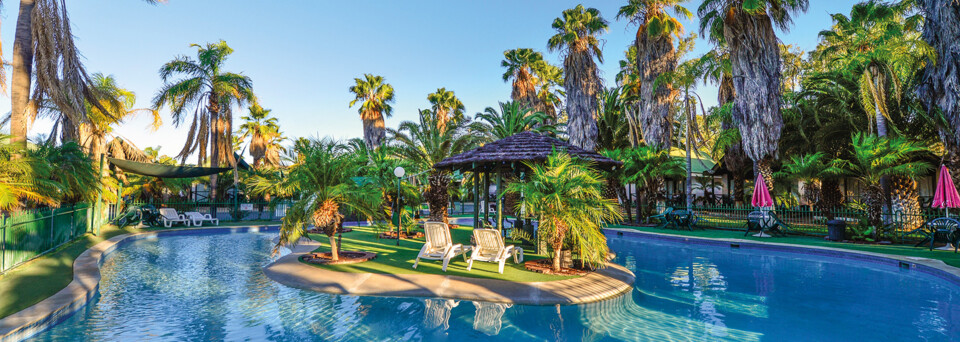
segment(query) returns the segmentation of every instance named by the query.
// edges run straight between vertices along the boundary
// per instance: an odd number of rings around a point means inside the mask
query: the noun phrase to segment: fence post
[[[8,219],[7,220],[8,214],[0,214],[0,224],[2,228],[0,231],[1,236],[0,237],[1,242],[0,243],[0,271],[6,271],[5,254],[6,256],[6,235]]]

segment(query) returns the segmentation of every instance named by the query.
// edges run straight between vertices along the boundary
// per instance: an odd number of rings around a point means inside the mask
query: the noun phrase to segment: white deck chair
[[[184,215],[186,219],[190,220],[193,226],[202,226],[203,222],[206,221],[212,222],[215,225],[219,225],[219,219],[213,217],[209,214],[202,214],[198,212],[186,212]]]
[[[467,271],[472,270],[472,265],[475,260],[498,263],[499,265],[499,273],[503,273],[505,261],[512,256],[515,263],[519,263],[523,262],[523,249],[512,245],[504,247],[504,243],[499,231],[494,229],[474,229],[473,234],[476,245],[473,248],[472,254],[468,261]]]
[[[170,208],[160,208],[159,211],[162,217],[162,221],[165,227],[169,228],[175,223],[180,223],[186,226],[190,226],[190,220],[186,218],[182,215],[177,213],[176,209]]]
[[[442,270],[445,272],[451,259],[462,254],[466,262],[466,253],[471,250],[471,247],[453,243],[448,226],[441,222],[424,222],[425,238],[426,241],[419,253],[413,266],[416,269],[421,258],[431,260],[443,260],[443,265]]]

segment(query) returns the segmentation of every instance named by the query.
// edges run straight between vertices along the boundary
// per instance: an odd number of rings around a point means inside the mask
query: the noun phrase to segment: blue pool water
[[[273,260],[269,254],[274,234],[248,233],[231,235],[175,236],[133,242],[110,255],[103,266],[100,294],[83,309],[55,327],[34,337],[39,341],[124,341],[147,340],[188,341],[241,340],[301,341],[500,340],[523,341],[531,340],[782,341],[960,341],[960,287],[934,277],[893,267],[804,255],[697,246],[607,235],[618,260],[637,274],[636,286],[629,294],[604,302],[575,306],[530,306],[433,299],[338,296],[294,289],[273,282],[264,276],[260,268]]]

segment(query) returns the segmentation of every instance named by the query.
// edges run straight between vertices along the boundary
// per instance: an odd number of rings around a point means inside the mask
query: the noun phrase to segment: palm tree
[[[499,112],[494,107],[487,107],[482,113],[477,113],[475,117],[477,122],[482,125],[474,125],[475,130],[488,135],[488,140],[497,140],[505,138],[521,132],[530,131],[541,133],[556,134],[556,129],[554,125],[547,123],[550,119],[547,115],[541,112],[534,112],[531,108],[524,106],[519,101],[499,102]]]
[[[735,94],[729,57],[729,52],[725,45],[721,45],[700,57],[699,61],[704,81],[713,83],[718,86],[718,107],[710,113],[709,121],[720,123],[720,131],[712,148],[715,155],[722,155],[721,160],[725,168],[731,172],[734,186],[733,196],[736,204],[744,203],[744,190],[747,178],[747,173],[752,170],[752,166],[742,147],[739,129],[732,117],[732,107]]]
[[[601,194],[605,182],[598,172],[592,169],[589,164],[572,158],[568,153],[552,153],[545,162],[536,164],[525,162],[530,171],[528,180],[508,184],[505,192],[524,194],[520,201],[529,214],[538,218],[540,236],[547,241],[554,253],[552,269],[558,272],[561,268],[562,247],[565,241],[571,241],[582,262],[595,267],[601,267],[606,263],[608,251],[602,229],[603,224],[622,219],[616,201],[606,198]]]
[[[662,74],[672,72],[677,66],[679,56],[674,47],[673,37],[679,38],[683,33],[683,25],[674,17],[669,15],[666,10],[671,8],[677,16],[689,19],[693,16],[687,9],[680,5],[685,0],[629,0],[628,4],[620,8],[617,18],[628,18],[630,22],[639,24],[634,45],[637,47],[636,65],[640,73],[640,89],[639,108],[641,128],[645,140],[648,145],[669,149],[671,145],[672,118],[671,109],[674,90],[670,84],[656,81]]]
[[[54,165],[30,155],[16,157],[22,151],[18,145],[10,142],[10,136],[2,136],[0,140],[7,141],[0,144],[0,211],[7,212],[20,209],[27,203],[33,203],[50,206],[55,206],[60,203],[56,195],[61,191],[61,186],[50,179],[55,171]]]
[[[880,227],[882,223],[882,206],[885,201],[884,194],[881,184],[881,179],[892,176],[915,177],[929,172],[932,168],[927,162],[917,161],[917,157],[928,150],[924,147],[916,143],[903,138],[888,138],[858,133],[852,137],[852,155],[850,159],[841,162],[838,166],[843,168],[846,174],[855,177],[863,187],[863,199],[867,210],[869,223],[875,227]]]
[[[824,179],[831,178],[842,173],[842,170],[836,164],[829,161],[827,155],[821,151],[816,153],[790,156],[788,160],[783,163],[782,170],[774,174],[774,178],[787,179],[794,181],[800,181],[804,183],[804,190],[803,197],[812,211],[814,205],[820,206],[821,202],[821,183]],[[822,210],[828,210],[834,208],[827,208],[821,207]]]
[[[67,14],[65,0],[20,0],[13,48],[11,100],[11,141],[22,149],[26,147],[27,124],[36,104],[46,99],[53,102],[65,115],[75,122],[82,122],[85,118],[84,100],[95,103],[95,92],[90,85],[90,79],[80,61],[80,55],[74,44],[74,37]],[[5,89],[5,72],[0,70],[0,89]],[[32,95],[30,90],[32,81],[36,81]],[[150,3],[156,3],[160,0],[145,0]],[[0,63],[6,64],[1,57]]]
[[[306,226],[312,224],[323,232],[330,239],[332,260],[339,260],[339,249],[334,235],[342,225],[343,212],[349,211],[370,217],[378,217],[382,199],[378,194],[379,189],[366,182],[356,182],[352,179],[364,164],[364,159],[353,153],[349,153],[344,146],[330,139],[322,139],[296,145],[296,152],[302,161],[291,166],[288,175],[278,183],[270,179],[256,177],[251,181],[253,193],[257,195],[269,194],[278,196],[296,194],[301,198],[291,206],[282,222],[279,241],[277,247],[297,244],[300,238],[306,236]]]
[[[283,139],[276,117],[269,117],[271,110],[262,108],[259,104],[255,104],[248,107],[249,115],[240,118],[245,121],[239,128],[238,132],[240,141],[250,138],[250,153],[254,160],[253,167],[257,168],[263,166],[268,166],[275,167],[279,165],[279,153],[284,148],[279,144]]]
[[[432,166],[448,157],[464,152],[476,146],[482,137],[468,131],[464,122],[450,122],[446,130],[442,130],[438,128],[436,116],[429,110],[421,110],[419,122],[405,121],[400,124],[397,130],[389,129],[390,133],[397,146],[396,153],[398,157],[411,163],[414,170],[424,171],[429,170],[427,188],[424,194],[425,199],[430,208],[430,220],[435,221],[447,222],[446,214],[449,201],[449,191],[450,175],[449,171],[436,169]]]
[[[394,89],[390,84],[386,83],[383,77],[370,74],[364,74],[363,79],[359,78],[355,78],[355,84],[349,88],[349,91],[355,95],[355,99],[350,102],[349,106],[352,107],[359,101],[363,101],[358,109],[363,124],[363,132],[364,140],[368,148],[372,149],[377,146],[381,145],[385,136],[385,127],[384,118],[392,116],[392,109],[391,105],[394,101]]]
[[[208,43],[204,46],[197,44],[190,44],[198,50],[196,59],[182,55],[163,65],[159,71],[164,84],[153,99],[153,109],[158,110],[164,106],[169,106],[175,126],[180,126],[193,112],[186,143],[176,157],[184,163],[189,155],[198,151],[198,165],[204,165],[209,161],[210,166],[232,165],[236,163],[233,152],[232,123],[232,107],[256,102],[256,97],[253,93],[251,79],[240,73],[225,72],[224,65],[228,56],[234,52],[224,40],[214,43]],[[210,175],[211,201],[217,197],[217,174]],[[208,160],[207,149],[208,145],[212,148]],[[174,76],[184,76],[182,78],[171,81]]]
[[[742,95],[734,98],[731,116],[738,125],[744,151],[756,164],[756,171],[763,175],[768,187],[772,189],[773,184],[771,163],[777,150],[783,123],[781,111],[781,84],[779,46],[773,25],[783,30],[789,29],[793,14],[805,11],[809,0],[777,0],[755,1],[727,0],[704,0],[698,9],[701,34],[707,34],[710,40],[719,45],[725,44],[729,49],[732,76],[735,92]]]
[[[501,66],[507,69],[503,75],[503,80],[507,82],[513,79],[512,86],[511,99],[525,107],[545,113],[552,119],[556,118],[556,106],[559,102],[559,98],[552,89],[555,85],[562,83],[562,72],[558,67],[551,65],[544,60],[541,53],[528,48],[518,48],[504,52],[504,58],[501,62]]]
[[[596,124],[597,96],[603,87],[594,57],[602,63],[603,59],[597,36],[608,29],[607,21],[601,17],[600,12],[594,8],[585,8],[580,4],[574,8],[563,11],[562,17],[555,19],[552,26],[558,33],[548,40],[548,46],[551,51],[561,51],[564,55],[564,86],[567,97],[566,107],[568,116],[567,129],[571,144],[589,150],[595,150],[598,131]]]
[[[106,152],[108,135],[113,131],[113,126],[120,124],[127,119],[141,113],[150,113],[153,118],[153,128],[158,128],[162,122],[158,112],[151,109],[137,109],[133,108],[137,98],[134,93],[120,86],[112,75],[106,76],[100,73],[91,74],[90,86],[94,93],[99,105],[94,105],[89,102],[85,103],[85,113],[83,121],[77,122],[63,112],[51,101],[46,99],[37,105],[37,116],[51,118],[54,122],[54,130],[49,138],[52,142],[58,138],[64,142],[73,141],[78,143],[92,159],[97,160],[102,153]]]
[[[453,91],[448,91],[444,88],[438,88],[436,92],[427,95],[427,99],[431,104],[432,111],[437,117],[437,122],[438,127],[441,131],[445,130],[449,121],[458,121],[463,119],[463,113],[465,109],[464,105],[456,96]]]
[[[631,45],[625,52],[625,59],[619,61],[620,70],[616,76],[617,85],[621,88],[621,97],[625,107],[625,115],[628,126],[630,132],[629,136],[631,147],[636,147],[641,144],[642,136],[639,120],[640,110],[639,100],[641,88],[642,88],[640,71],[636,64],[637,56],[637,49],[636,45]]]
[[[936,60],[923,69],[917,93],[929,112],[934,113],[939,112],[943,122],[939,126],[941,140],[946,148],[945,162],[954,170],[960,170],[960,94],[955,87],[951,90],[948,85],[960,84],[960,57],[957,53],[956,44],[960,39],[960,0],[917,0],[924,17],[922,39],[932,47],[936,54]],[[960,172],[953,172],[955,183],[960,183]]]

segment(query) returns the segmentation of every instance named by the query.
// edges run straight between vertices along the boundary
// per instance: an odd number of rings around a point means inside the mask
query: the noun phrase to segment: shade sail
[[[206,176],[232,170],[232,168],[212,168],[188,166],[182,166],[135,162],[131,161],[113,158],[107,158],[110,163],[123,170],[123,171],[141,175],[158,177],[163,178],[188,178]]]

